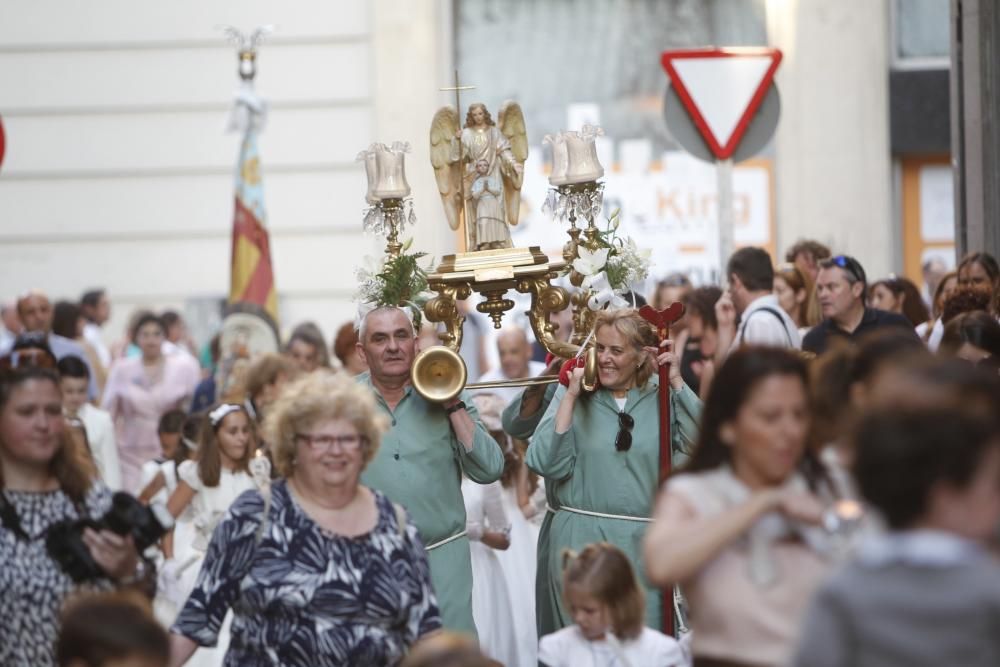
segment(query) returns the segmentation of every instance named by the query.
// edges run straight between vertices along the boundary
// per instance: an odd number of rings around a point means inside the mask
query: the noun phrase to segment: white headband
[[[216,428],[227,415],[237,411],[243,410],[243,407],[235,404],[227,403],[219,406],[208,415],[212,427]]]

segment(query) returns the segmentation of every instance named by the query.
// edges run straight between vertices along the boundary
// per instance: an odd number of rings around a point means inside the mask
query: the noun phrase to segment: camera
[[[86,519],[59,522],[50,527],[46,536],[46,547],[49,554],[76,583],[92,580],[106,576],[100,566],[95,562],[82,538],[84,529],[109,530],[121,536],[132,536],[136,549],[140,553],[157,542],[174,524],[173,518],[163,505],[145,506],[129,493],[118,492],[113,495],[111,506],[104,516],[98,520]]]

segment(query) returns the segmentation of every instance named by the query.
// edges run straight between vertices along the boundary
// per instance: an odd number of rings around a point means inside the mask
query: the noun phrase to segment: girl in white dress
[[[511,604],[502,570],[494,550],[506,550],[510,544],[510,526],[503,508],[502,489],[498,481],[484,486],[465,478],[462,483],[462,490],[466,511],[466,530],[469,538],[473,579],[472,594],[473,617],[478,631],[480,646],[485,654],[505,665],[518,665]]]
[[[163,549],[166,560],[159,579],[165,595],[180,608],[192,590],[213,531],[234,500],[244,492],[265,485],[269,477],[269,467],[265,457],[254,458],[256,443],[252,420],[243,406],[235,404],[220,404],[209,413],[201,431],[197,460],[184,461],[177,468],[178,483],[167,504],[168,510],[179,520],[174,531],[166,536],[163,542]],[[200,648],[186,665],[213,666],[222,665],[229,639],[227,618],[214,649]],[[193,538],[190,544],[181,544],[178,539],[186,522],[182,514],[190,507]],[[252,475],[250,469],[251,461],[255,463]]]
[[[161,503],[165,505],[177,486],[177,467],[185,461],[195,456],[197,449],[197,428],[193,437],[187,432],[195,418],[188,418],[185,412],[177,408],[166,413],[161,417],[158,428],[158,435],[161,447],[162,456],[143,464],[141,474],[139,500],[147,504]]]
[[[528,520],[528,514],[534,515],[539,511],[533,502],[528,471],[517,443],[502,432],[492,432],[505,448],[505,469],[500,481],[503,488],[503,508],[510,523],[510,549],[496,552],[509,594],[513,615],[514,628],[518,649],[517,665],[537,665],[537,654],[538,640],[535,609],[535,581],[537,565],[537,547],[539,528]],[[544,490],[541,498],[544,504]]]
[[[538,662],[547,667],[681,667],[689,664],[679,643],[670,637],[643,625],[645,608],[644,595],[628,559],[620,549],[606,542],[589,544],[577,555],[567,552],[564,556],[563,593],[575,624],[543,637],[540,642]]]

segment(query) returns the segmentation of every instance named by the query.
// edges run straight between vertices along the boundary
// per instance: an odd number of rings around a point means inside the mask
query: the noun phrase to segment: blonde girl
[[[575,624],[541,638],[538,662],[549,667],[673,667],[687,664],[678,641],[644,625],[644,594],[627,556],[612,544],[601,542],[588,545],[578,554],[564,551],[563,594],[565,603]]]

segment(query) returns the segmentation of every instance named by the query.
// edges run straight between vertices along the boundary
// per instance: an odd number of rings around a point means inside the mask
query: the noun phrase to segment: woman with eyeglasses
[[[809,421],[806,366],[799,356],[785,350],[747,347],[732,354],[720,368],[705,403],[698,444],[686,467],[670,478],[657,504],[655,520],[645,538],[646,570],[651,580],[662,586],[680,586],[689,604],[695,667],[785,664],[797,634],[797,627],[812,593],[828,572],[836,545],[821,527],[825,504],[833,495],[824,469],[806,444]]]
[[[111,505],[111,493],[103,484],[82,445],[68,438],[55,359],[49,350],[38,347],[19,348],[16,343],[13,353],[0,359],[0,610],[0,665],[25,665],[44,667],[56,664],[54,649],[59,630],[59,614],[64,602],[72,593],[106,589],[135,580],[146,569],[130,539],[106,530],[83,529],[82,540],[88,554],[104,575],[78,583],[57,561],[47,543],[50,529],[62,522],[102,518]]]
[[[280,478],[264,489],[247,491],[237,498],[214,532],[194,588],[171,631],[171,665],[182,665],[198,646],[214,646],[228,610],[233,610],[229,648],[223,664],[231,667],[331,665],[395,665],[417,638],[441,627],[426,556],[416,529],[404,509],[359,482],[361,473],[374,456],[387,423],[379,414],[371,393],[345,375],[321,371],[304,376],[288,385],[266,415],[265,434]]]
[[[632,309],[598,312],[594,329],[600,386],[592,394],[582,390],[583,368],[573,369],[567,386],[559,387],[529,446],[526,460],[528,467],[543,477],[556,503],[550,528],[547,564],[539,563],[539,568],[545,567],[549,590],[537,592],[547,598],[537,603],[539,634],[548,634],[575,623],[564,604],[561,587],[562,555],[564,549],[580,550],[589,543],[605,541],[621,547],[639,573],[643,571],[640,552],[642,538],[649,524],[660,470],[659,411],[657,365],[670,363],[671,428],[673,456],[688,451],[695,438],[701,401],[681,380],[680,366],[669,342],[659,348],[654,328]],[[662,620],[661,594],[647,583],[645,623],[659,630]]]

